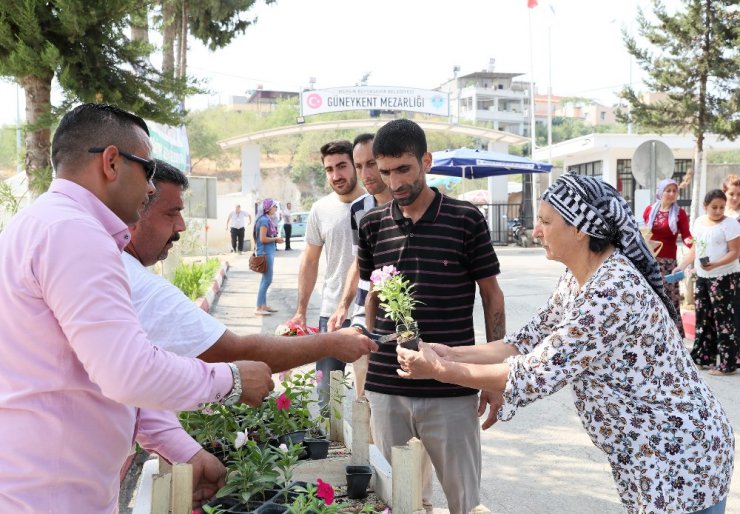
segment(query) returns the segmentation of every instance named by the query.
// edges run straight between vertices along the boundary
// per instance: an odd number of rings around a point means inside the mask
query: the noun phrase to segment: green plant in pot
[[[201,410],[181,412],[179,419],[185,431],[189,434],[207,450],[216,456],[225,464],[230,452],[225,435],[239,430],[239,424],[229,407],[216,403],[204,405]]]
[[[418,350],[419,331],[418,326],[412,315],[413,308],[421,302],[414,299],[413,292],[414,285],[401,273],[393,266],[384,266],[383,268],[377,269],[371,274],[372,291],[377,294],[380,301],[380,307],[384,309],[386,316],[396,323],[396,331],[398,335],[398,344],[409,349]]]
[[[217,498],[228,496],[233,496],[245,503],[256,499],[262,501],[275,494],[275,490],[269,495],[264,491],[276,488],[281,477],[278,465],[280,457],[277,452],[281,451],[272,447],[260,448],[256,442],[246,439],[246,435],[242,432],[237,432],[234,438],[234,445],[235,449],[232,453],[225,486],[218,491]]]

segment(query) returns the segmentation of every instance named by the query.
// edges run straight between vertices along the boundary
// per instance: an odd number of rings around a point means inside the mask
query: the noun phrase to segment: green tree
[[[682,0],[680,10],[670,14],[661,0],[654,0],[653,10],[656,21],[651,22],[640,9],[638,13],[638,32],[650,46],[646,49],[639,46],[637,40],[625,31],[624,40],[627,48],[647,75],[645,83],[649,90],[661,94],[659,100],[654,102],[644,101],[632,87],[625,87],[620,96],[629,103],[629,112],[619,114],[620,121],[627,123],[631,122],[659,132],[670,130],[691,132],[696,142],[691,213],[692,219],[698,216],[700,175],[702,171],[705,133],[711,132],[734,140],[740,132],[740,90],[737,85],[740,72],[740,12],[737,8],[737,0]]]
[[[159,0],[161,26],[163,38],[163,73],[181,78],[186,78],[188,36],[192,36],[213,51],[226,46],[237,36],[244,33],[257,20],[247,13],[257,0]],[[273,4],[276,0],[265,0],[266,4]]]
[[[65,109],[68,103],[102,101],[115,104],[149,119],[165,123],[176,123],[180,117],[178,101],[188,90],[184,81],[163,76],[148,62],[151,46],[143,41],[129,39],[125,34],[129,21],[129,13],[141,8],[142,2],[134,0],[26,0],[0,2],[0,76],[11,77],[24,88],[26,101],[26,152],[25,167],[31,190],[39,193],[47,187],[50,174],[50,134],[55,114],[52,109],[50,95],[53,79],[57,80],[66,94]]]

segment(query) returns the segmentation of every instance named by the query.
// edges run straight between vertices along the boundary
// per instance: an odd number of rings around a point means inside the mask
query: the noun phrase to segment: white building
[[[515,81],[514,78],[523,75],[522,73],[503,73],[494,71],[494,60],[491,58],[488,69],[456,77],[436,88],[450,94],[451,120],[457,123],[473,122],[486,123],[490,128],[529,137],[529,116],[530,82]]]
[[[632,175],[632,158],[639,145],[648,140],[657,140],[663,142],[671,149],[674,159],[674,171],[673,178],[680,183],[689,169],[693,168],[695,141],[692,135],[622,134],[590,134],[535,150],[534,159],[540,161],[562,161],[563,170],[573,170],[580,174],[597,177],[614,186],[630,204],[634,211],[635,205],[635,191],[641,187]],[[740,141],[720,140],[716,135],[707,134],[704,143],[705,155],[713,151],[740,150]],[[691,205],[691,186],[680,190],[679,204],[683,206]],[[706,191],[706,173],[702,173],[702,192]]]

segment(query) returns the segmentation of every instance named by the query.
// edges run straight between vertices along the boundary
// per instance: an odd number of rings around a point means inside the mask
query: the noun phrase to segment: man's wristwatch
[[[225,405],[230,406],[238,403],[241,397],[242,393],[242,386],[240,373],[238,367],[233,363],[228,363],[232,373],[233,379],[233,386],[231,390],[227,396],[225,396],[222,403]]]

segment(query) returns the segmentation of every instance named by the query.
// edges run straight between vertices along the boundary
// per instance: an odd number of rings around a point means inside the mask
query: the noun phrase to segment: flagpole
[[[534,97],[535,93],[534,80],[533,35],[531,13],[532,8],[538,4],[530,0],[528,4],[529,39],[530,41],[530,134],[531,138],[530,149],[530,156],[533,161],[536,145],[535,114],[535,104]],[[532,173],[531,180],[531,193],[532,221],[533,227],[536,214],[536,208],[538,196],[535,177]]]
[[[548,27],[548,101],[547,105],[548,113],[548,163],[552,164],[552,87],[552,55],[551,32],[551,23]],[[548,185],[552,185],[552,173],[548,173]]]

